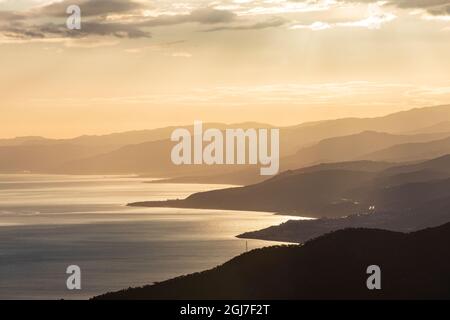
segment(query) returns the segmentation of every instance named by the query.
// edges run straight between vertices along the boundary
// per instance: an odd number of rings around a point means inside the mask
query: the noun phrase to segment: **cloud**
[[[190,23],[194,22],[202,24],[209,24],[228,23],[233,21],[237,17],[233,12],[226,10],[222,10],[211,8],[200,8],[202,9],[197,9],[188,14],[168,15],[162,15],[148,20],[140,23],[141,26],[160,26],[175,25],[185,23]]]
[[[439,16],[450,15],[450,5],[445,5],[447,6],[442,6],[433,8],[428,10],[429,13],[433,15]]]
[[[364,19],[357,21],[346,22],[336,23],[336,26],[351,27],[361,27],[371,29],[380,29],[382,25],[383,24],[394,20],[398,17],[396,15],[389,13],[378,13],[370,16]]]
[[[275,17],[276,18],[269,19],[265,21],[258,22],[251,24],[245,25],[223,26],[202,30],[205,32],[211,32],[225,30],[256,30],[281,26],[287,23],[288,20],[287,20],[283,18]]]
[[[192,56],[192,54],[188,52],[175,52],[171,54],[172,57],[179,58],[191,58]]]
[[[57,17],[67,17],[66,10],[70,5],[77,5],[81,8],[83,16],[88,17],[110,14],[126,13],[147,8],[142,2],[137,2],[130,0],[65,0],[60,2],[56,2],[36,8],[34,11],[35,16],[42,15]]]
[[[155,1],[133,0],[19,0],[23,3],[27,2],[28,6],[20,11],[0,11],[0,37],[12,39],[48,39],[64,37],[71,38],[79,38],[93,36],[109,36],[119,38],[151,38],[151,28],[192,23],[203,26],[203,32],[211,32],[225,30],[259,30],[278,27],[288,24],[293,14],[312,15],[306,17],[306,22],[290,24],[288,29],[297,29],[324,30],[336,27],[355,27],[377,29],[396,18],[393,13],[372,13],[362,19],[354,18],[350,21],[320,21],[319,12],[341,7],[348,3],[363,3],[385,8],[395,6],[399,8],[412,9],[427,13],[425,19],[450,19],[450,0],[391,0],[387,1],[369,0],[196,0],[173,1],[165,0]],[[68,6],[74,4],[80,5],[82,17],[82,30],[70,31],[65,28],[66,10]],[[11,5],[12,1],[8,0],[9,8],[19,8]],[[268,18],[275,15],[278,17]]]
[[[18,23],[12,25],[4,26],[0,26],[0,32],[3,38],[10,39],[23,40],[36,38],[37,39],[41,39],[45,38],[45,34],[36,28],[31,26],[31,27],[23,25],[22,23]]]
[[[9,12],[1,11],[0,15],[7,24],[0,25],[0,31],[2,38],[19,39],[40,39],[60,37],[79,38],[90,36],[113,36],[119,38],[150,38],[151,34],[146,28],[159,26],[176,25],[186,23],[196,23],[208,25],[233,22],[236,15],[229,11],[210,8],[203,8],[194,10],[188,14],[162,15],[155,18],[146,18],[142,12],[138,14],[136,19],[112,21],[101,15],[116,14],[129,14],[145,8],[140,2],[125,0],[86,0],[80,1],[64,0],[64,1],[38,7],[26,12],[26,16],[34,18],[44,15],[48,17],[61,18],[67,17],[66,9],[69,4],[78,3],[81,9],[82,19],[81,30],[68,30],[65,25],[65,18],[58,22],[47,22],[28,24],[14,22],[22,16]]]
[[[235,14],[230,11],[226,10],[221,10],[210,8],[205,8],[203,9],[199,9],[195,10],[189,15],[190,21],[208,24],[222,23],[226,22],[230,22],[235,19]]]
[[[234,9],[236,13],[240,16],[267,15],[276,15],[298,13],[308,13],[326,11],[336,6],[337,1],[333,0],[259,0],[233,0],[229,1],[223,0],[221,1],[229,4],[220,6],[226,8],[230,7]]]
[[[397,16],[391,13],[382,12],[378,5],[371,5],[369,8],[367,17],[361,20],[349,21],[334,22],[334,23],[318,21],[308,25],[300,24],[293,24],[288,28],[292,30],[299,29],[309,29],[315,31],[325,30],[336,27],[356,27],[365,28],[373,30],[376,29],[380,29],[382,25],[388,22],[395,20]]]
[[[94,38],[72,39],[64,39],[64,43],[65,47],[72,48],[91,48],[106,47],[115,46],[119,44],[119,41],[114,39],[107,39],[103,38],[93,37]]]
[[[23,14],[15,12],[7,11],[0,11],[0,21],[16,21],[26,19],[27,16]]]
[[[81,38],[91,36],[112,36],[118,38],[151,38],[150,32],[142,29],[133,23],[113,22],[106,21],[104,15],[130,13],[147,8],[143,3],[132,0],[63,0],[33,7],[23,12],[17,13],[9,11],[0,11],[0,33],[0,37],[4,39],[20,40],[35,39]],[[70,30],[66,27],[65,22],[67,15],[66,8],[74,4],[79,5],[81,9],[82,19],[82,25],[81,30]]]
[[[450,15],[450,0],[390,0],[385,2],[389,5],[393,5],[405,9],[424,9],[429,13],[433,15]],[[380,1],[376,0],[345,0],[342,2],[365,3],[376,3]]]
[[[0,32],[3,36],[3,38],[7,38],[20,40],[33,39],[73,38],[81,38],[94,35],[95,36],[113,36],[119,38],[151,38],[151,32],[141,30],[135,26],[131,25],[116,23],[108,23],[84,22],[81,30],[70,30],[63,24],[47,23],[39,25],[27,25],[20,23],[4,26],[0,26]]]
[[[329,29],[333,27],[331,24],[319,21],[313,23],[308,25],[300,24],[295,24],[290,26],[289,29],[293,30],[300,29],[309,29],[315,31],[317,31]]]
[[[154,43],[148,45],[137,47],[133,47],[123,50],[128,53],[132,53],[136,54],[138,53],[142,53],[146,51],[158,52],[162,53],[167,56],[189,57],[193,56],[191,54],[185,51],[174,51],[178,45],[185,43],[185,40],[179,40],[175,41]]]
[[[88,22],[82,24],[81,34],[87,35],[100,35],[104,36],[111,35],[120,38],[150,38],[152,33],[140,29],[134,25],[130,24],[114,23],[106,23]]]

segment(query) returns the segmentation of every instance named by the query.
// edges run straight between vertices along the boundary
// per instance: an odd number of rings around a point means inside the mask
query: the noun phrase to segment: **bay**
[[[125,206],[131,202],[153,200],[180,199],[196,192],[231,187],[226,185],[147,183],[141,178],[129,176],[79,176],[22,174],[24,175],[0,175],[0,299],[86,299],[99,294],[131,287],[149,284],[185,274],[209,269],[245,252],[247,245],[249,250],[280,243],[264,241],[236,239],[235,235],[248,231],[256,230],[297,218],[277,215],[269,213],[216,210],[158,208],[137,208]],[[66,268],[70,265],[79,265],[82,272],[82,290],[70,291],[66,289]]]

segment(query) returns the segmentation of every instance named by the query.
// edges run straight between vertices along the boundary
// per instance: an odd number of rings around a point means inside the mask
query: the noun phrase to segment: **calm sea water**
[[[158,184],[143,183],[142,179],[131,177],[102,176],[8,175],[0,175],[0,299],[72,299],[87,298],[110,291],[148,284],[181,275],[211,268],[245,251],[246,245],[245,240],[234,238],[237,234],[266,227],[284,222],[293,217],[277,216],[268,213],[160,208],[132,208],[124,206],[129,202],[183,198],[192,193],[226,187],[222,185]],[[82,271],[82,291],[69,291],[66,287],[66,268],[70,265],[79,265]],[[250,249],[276,244],[272,242],[251,240],[247,243]]]

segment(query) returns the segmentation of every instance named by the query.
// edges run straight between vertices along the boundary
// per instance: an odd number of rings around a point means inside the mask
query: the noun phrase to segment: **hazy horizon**
[[[0,139],[6,139],[4,140],[27,137],[39,137],[49,139],[71,139],[83,136],[104,136],[113,134],[117,134],[129,132],[163,129],[163,128],[181,126],[192,126],[195,121],[199,121],[199,119],[193,119],[192,122],[184,121],[176,121],[159,126],[154,127],[132,128],[126,129],[122,131],[116,131],[91,133],[81,132],[78,134],[66,136],[46,136],[38,134],[28,134],[12,136],[0,136]],[[375,118],[382,117],[404,111],[408,111],[416,109],[422,109],[445,106],[450,105],[450,104],[442,104],[444,105],[427,106],[411,108],[407,108],[393,112],[389,112],[370,116],[344,116],[335,118],[333,117],[313,120],[296,122],[294,119],[291,123],[280,125],[274,123],[258,121],[246,120],[244,119],[240,121],[238,120],[234,122],[225,122],[218,120],[211,120],[204,123],[214,123],[226,125],[256,123],[280,128],[317,122],[330,120],[334,120],[354,118]],[[443,122],[447,122],[444,119]]]

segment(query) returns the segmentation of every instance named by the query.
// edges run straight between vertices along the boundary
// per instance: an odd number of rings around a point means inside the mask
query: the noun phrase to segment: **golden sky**
[[[350,116],[374,116],[411,108],[450,103],[450,0],[401,0],[383,1],[361,0],[215,0],[154,1],[110,0],[71,0],[57,1],[35,0],[0,0],[0,137],[39,135],[51,137],[68,137],[84,134],[97,134],[191,123],[195,120],[227,122],[259,121],[279,125],[295,124],[307,121]],[[82,13],[81,30],[68,30],[65,24],[67,16],[65,9],[72,4],[79,4]]]

